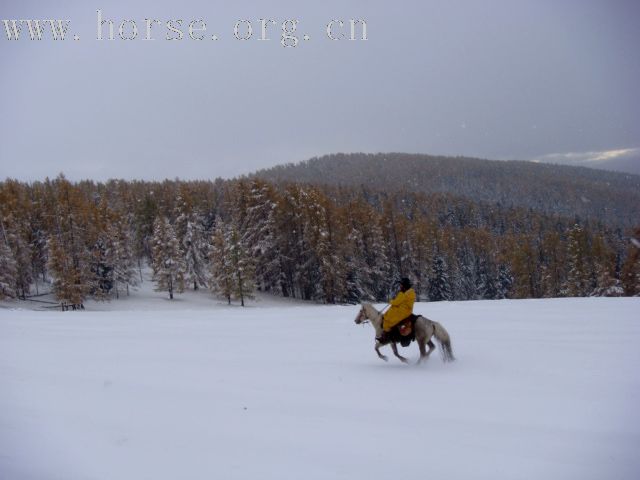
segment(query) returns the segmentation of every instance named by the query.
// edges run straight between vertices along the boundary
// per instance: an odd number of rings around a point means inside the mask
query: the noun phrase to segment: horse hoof
[[[381,356],[380,358],[386,362],[388,362],[388,357],[386,356]]]

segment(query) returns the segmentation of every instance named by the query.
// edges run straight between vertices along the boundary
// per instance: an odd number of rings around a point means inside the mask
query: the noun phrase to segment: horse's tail
[[[451,340],[449,335],[445,328],[439,323],[435,321],[432,321],[434,328],[434,335],[439,344],[441,348],[441,353],[443,361],[446,362],[454,361],[455,359],[452,349]]]

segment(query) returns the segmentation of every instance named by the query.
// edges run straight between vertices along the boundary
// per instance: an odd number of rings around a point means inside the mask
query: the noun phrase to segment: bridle
[[[362,306],[356,318],[356,323],[359,324],[365,324],[370,322],[366,314],[364,306]]]

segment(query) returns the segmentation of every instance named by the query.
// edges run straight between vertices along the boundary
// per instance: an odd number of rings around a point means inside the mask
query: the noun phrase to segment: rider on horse
[[[408,278],[402,278],[400,282],[400,290],[394,299],[389,302],[391,306],[389,310],[383,315],[383,335],[379,340],[384,341],[386,336],[387,338],[391,331],[404,320],[413,314],[413,306],[416,299],[416,295]]]

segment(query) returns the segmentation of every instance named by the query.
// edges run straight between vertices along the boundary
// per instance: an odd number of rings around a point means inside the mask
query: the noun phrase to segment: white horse
[[[415,338],[418,344],[420,351],[420,357],[417,363],[428,357],[435,348],[435,346],[431,339],[434,336],[440,345],[443,361],[446,362],[455,360],[452,350],[450,337],[448,333],[442,325],[423,316],[418,316],[415,323]],[[378,356],[385,361],[389,359],[379,351],[379,348],[388,342],[382,343],[378,340],[381,336],[383,332],[382,321],[383,323],[383,315],[370,304],[366,303],[361,305],[361,309],[355,319],[355,324],[361,324],[369,321],[375,329],[376,340],[375,349]],[[404,363],[407,363],[407,359],[399,354],[396,343],[391,341],[391,345],[394,355]],[[425,351],[428,344],[429,350]]]

